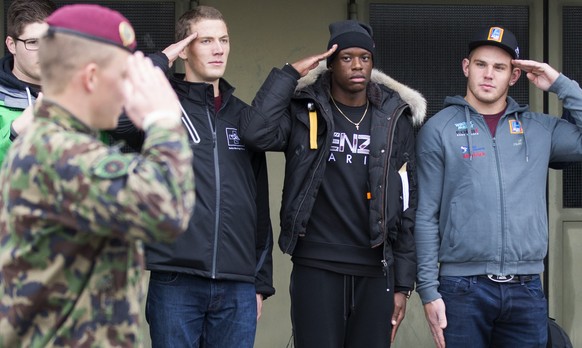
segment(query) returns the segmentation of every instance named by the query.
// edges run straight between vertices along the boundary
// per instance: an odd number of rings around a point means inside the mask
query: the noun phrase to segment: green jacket
[[[10,128],[13,121],[22,114],[23,110],[36,100],[38,93],[38,89],[23,82],[17,79],[12,72],[13,64],[13,56],[8,55],[0,59],[0,164],[2,163],[7,151],[12,143],[10,139]]]

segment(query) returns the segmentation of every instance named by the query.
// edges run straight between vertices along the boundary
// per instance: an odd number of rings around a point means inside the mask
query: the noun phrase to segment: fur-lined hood
[[[374,68],[371,75],[371,82],[368,88],[368,94],[370,101],[378,106],[380,93],[379,88],[376,84],[383,85],[399,94],[403,101],[407,103],[410,107],[412,115],[412,121],[414,126],[420,126],[423,122],[426,116],[427,103],[424,97],[417,91],[395,80],[378,69]],[[320,78],[328,80],[330,74],[325,60],[320,63],[318,67],[312,70],[305,76],[300,79],[296,88],[296,93],[305,88],[312,85]],[[330,86],[327,82],[326,86]]]

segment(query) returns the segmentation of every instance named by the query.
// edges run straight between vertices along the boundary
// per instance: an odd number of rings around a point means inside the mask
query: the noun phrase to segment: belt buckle
[[[508,276],[500,275],[488,274],[487,276],[490,280],[494,282],[501,283],[509,282],[513,280],[515,276],[513,275],[506,275]]]

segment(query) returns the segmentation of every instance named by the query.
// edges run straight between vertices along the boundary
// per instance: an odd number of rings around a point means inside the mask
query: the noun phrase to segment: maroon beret
[[[99,5],[89,4],[74,4],[61,7],[48,17],[46,21],[49,25],[48,35],[55,32],[77,35],[86,38],[114,45],[132,51],[136,48],[136,42],[135,33],[129,21],[117,11]]]

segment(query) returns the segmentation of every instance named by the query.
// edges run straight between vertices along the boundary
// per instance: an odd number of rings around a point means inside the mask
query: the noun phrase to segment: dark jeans
[[[150,333],[153,348],[185,347],[224,348],[253,348],[255,338],[257,309],[255,288],[254,284],[240,282],[215,280],[174,272],[158,272],[152,271],[150,279],[146,305],[146,318],[150,326]]]
[[[445,341],[447,348],[512,348],[545,348],[547,339],[547,304],[542,288],[540,277],[536,275],[533,280],[519,283],[496,283],[486,278],[477,276],[467,277],[459,277],[441,276],[439,290],[446,307],[446,314],[448,325],[444,331]]]
[[[291,297],[291,314],[295,348],[390,348],[391,318],[393,312],[394,304],[393,291],[386,291],[387,283],[385,277],[366,277],[345,275],[325,270],[294,264],[291,279],[290,289]]]

